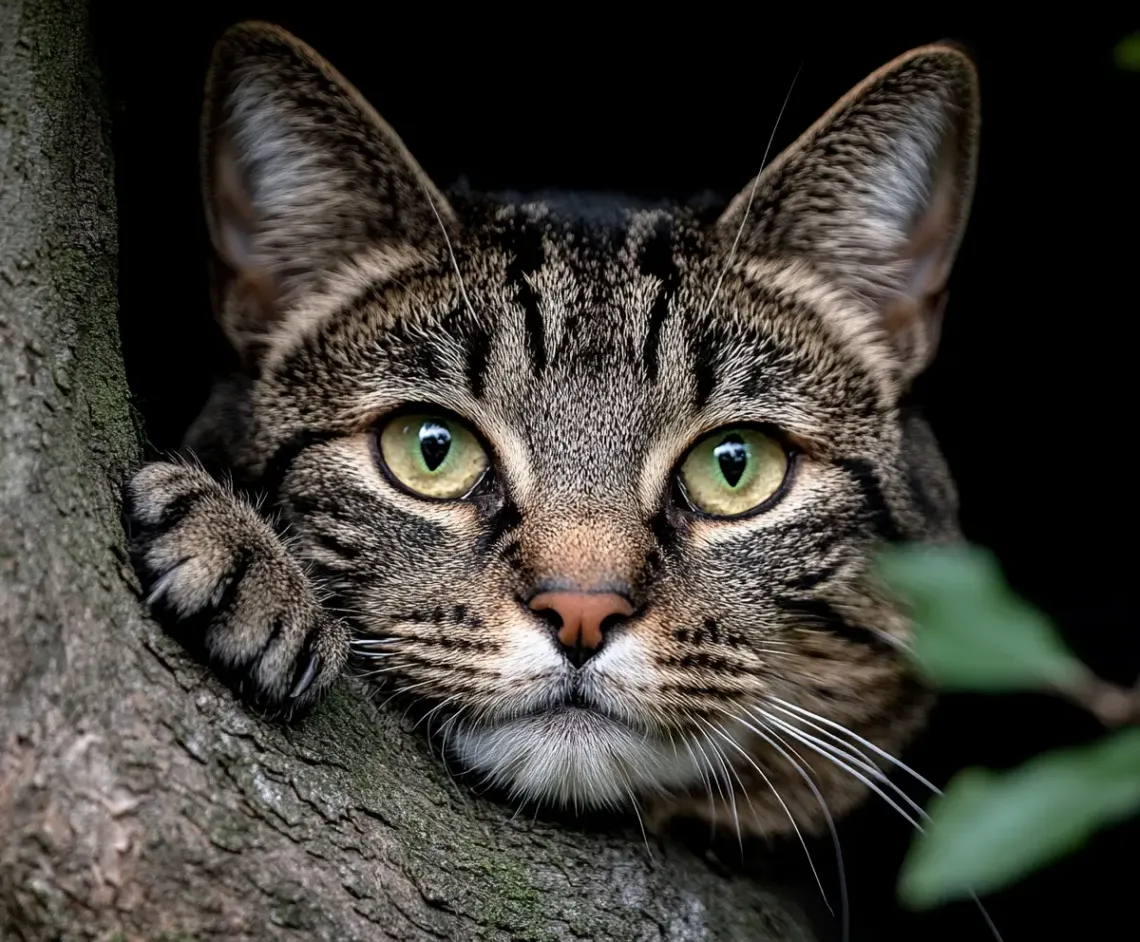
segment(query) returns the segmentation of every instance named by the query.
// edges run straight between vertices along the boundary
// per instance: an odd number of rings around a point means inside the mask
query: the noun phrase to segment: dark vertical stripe
[[[656,561],[660,567],[662,558],[675,560],[680,557],[684,538],[670,513],[667,501],[663,501],[661,508],[649,519],[649,526],[655,538],[658,553]]]
[[[853,478],[860,489],[871,526],[877,536],[888,541],[896,541],[901,539],[901,532],[885,499],[879,479],[870,463],[863,459],[851,459],[838,461],[839,467]]]
[[[423,342],[409,322],[401,319],[388,329],[385,341],[393,352],[387,367],[398,375],[404,376],[417,382],[436,383],[443,379],[446,374],[441,362],[439,349],[432,344]],[[320,356],[320,362],[328,363],[332,358],[328,353]]]
[[[707,404],[717,384],[717,357],[715,351],[720,339],[714,332],[706,327],[702,334],[693,338],[690,342],[690,351],[696,383],[695,394],[695,406],[699,409]]]
[[[523,220],[517,220],[514,227],[506,235],[506,247],[513,257],[507,272],[508,280],[516,284],[515,300],[522,306],[524,313],[524,325],[529,356],[536,372],[541,373],[545,368],[547,360],[544,326],[536,295],[525,278],[541,268],[545,261],[541,232]]]
[[[522,522],[521,514],[516,504],[508,496],[501,507],[490,520],[486,531],[480,539],[478,548],[480,552],[488,552],[493,548],[509,533],[515,530]],[[509,544],[504,549],[509,549]]]
[[[465,347],[466,359],[465,374],[468,386],[473,397],[477,399],[482,397],[485,387],[485,380],[491,342],[491,338],[487,330],[481,324],[472,324],[467,333]]]
[[[643,354],[647,374],[651,382],[656,382],[659,375],[659,349],[661,332],[668,313],[669,300],[676,293],[680,280],[680,273],[675,261],[672,239],[672,219],[667,216],[660,216],[652,234],[643,245],[639,254],[638,265],[641,273],[660,279],[661,285],[651,308]]]

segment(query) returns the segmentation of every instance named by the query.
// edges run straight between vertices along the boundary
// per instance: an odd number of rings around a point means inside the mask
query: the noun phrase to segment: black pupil
[[[445,460],[451,446],[451,433],[447,427],[439,423],[431,421],[425,421],[419,429],[419,442],[424,461],[429,471],[435,471]]]
[[[739,482],[746,468],[748,459],[747,449],[742,438],[734,434],[727,437],[712,450],[723,477],[730,487],[735,487]]]

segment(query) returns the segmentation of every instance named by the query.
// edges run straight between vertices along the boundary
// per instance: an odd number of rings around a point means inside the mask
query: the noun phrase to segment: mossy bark
[[[123,549],[116,485],[140,457],[140,436],[132,422],[116,324],[116,228],[107,120],[83,3],[64,0],[0,0],[0,469],[0,937],[27,940],[110,939],[409,939],[802,940],[811,937],[796,909],[787,899],[745,878],[725,874],[676,845],[655,845],[651,860],[639,835],[589,833],[533,822],[458,789],[402,718],[375,711],[347,682],[304,724],[290,730],[263,722],[246,710],[146,618]]]

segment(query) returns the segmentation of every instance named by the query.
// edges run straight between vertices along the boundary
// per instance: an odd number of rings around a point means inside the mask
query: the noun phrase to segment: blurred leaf
[[[1134,33],[1119,42],[1114,49],[1114,59],[1118,68],[1128,71],[1140,71],[1140,33]]]
[[[880,558],[880,573],[891,588],[910,604],[914,627],[914,657],[934,682],[945,688],[991,692],[1073,686],[1087,676],[1087,669],[1070,653],[1046,617],[1015,594],[1007,585],[995,557],[984,549],[968,546],[895,546]]]
[[[1115,732],[1090,746],[1047,753],[1010,772],[996,773],[981,769],[966,769],[952,780],[944,795],[931,803],[931,823],[912,845],[900,876],[899,895],[906,906],[928,908],[969,894],[990,892],[1079,847],[1096,830],[1140,811],[1140,727]]]

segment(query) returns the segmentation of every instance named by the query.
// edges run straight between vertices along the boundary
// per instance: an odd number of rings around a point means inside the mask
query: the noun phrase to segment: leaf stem
[[[1104,725],[1111,728],[1140,723],[1140,683],[1130,689],[1104,680],[1088,672],[1080,681],[1060,687],[1060,692],[1071,701],[1089,711]]]

